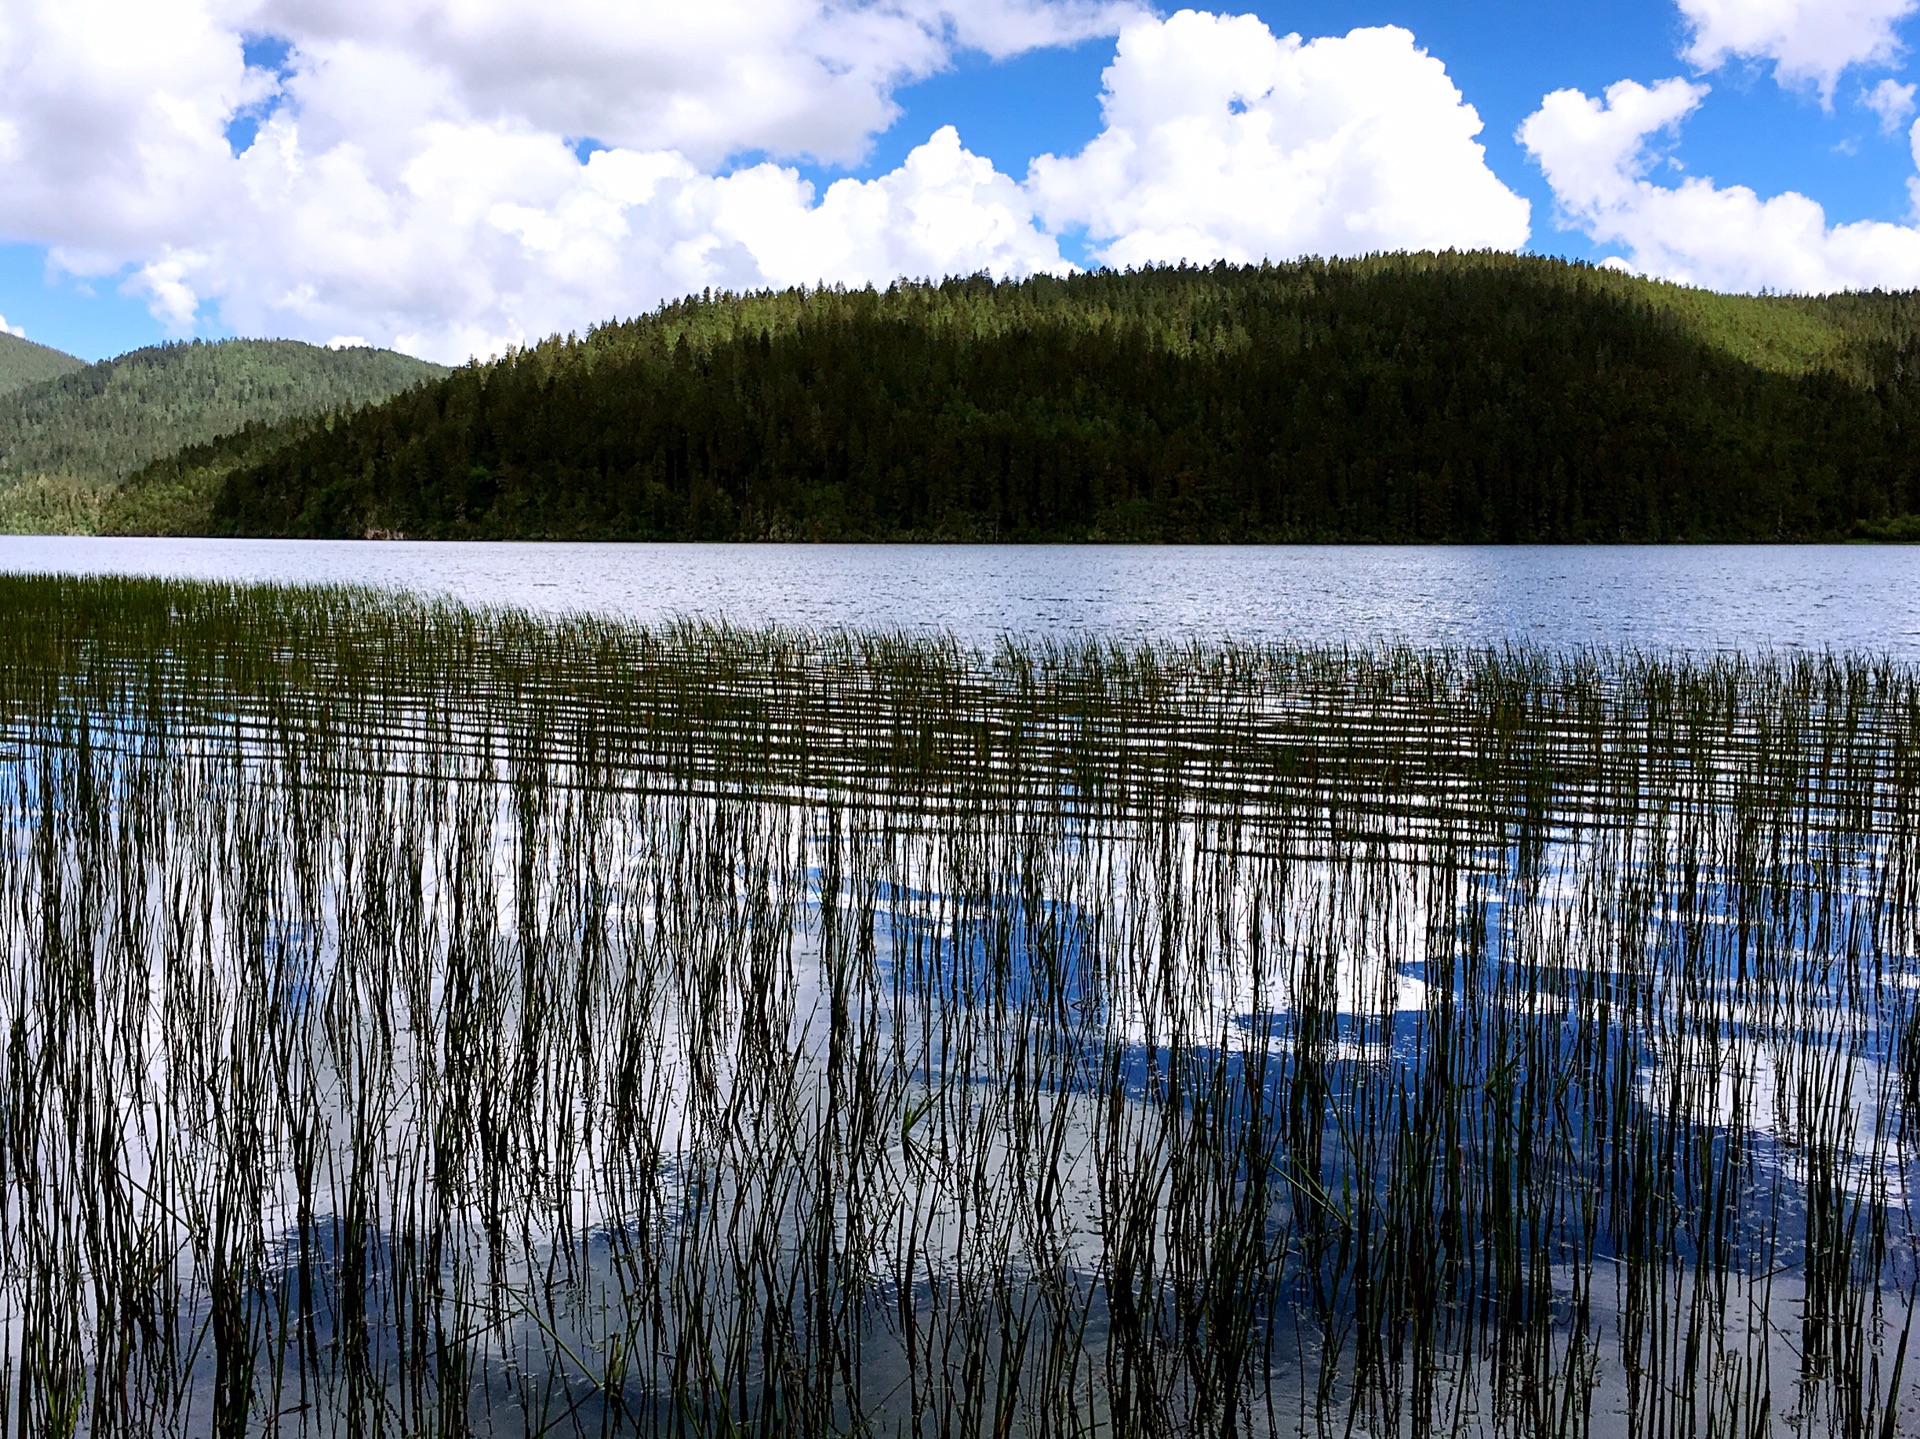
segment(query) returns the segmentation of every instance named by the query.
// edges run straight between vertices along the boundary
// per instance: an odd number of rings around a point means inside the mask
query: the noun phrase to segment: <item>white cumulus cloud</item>
[[[1482,125],[1439,63],[1398,28],[1311,41],[1275,37],[1258,19],[1181,13],[1160,21],[1132,0],[452,0],[0,0],[0,239],[48,246],[54,270],[118,282],[178,334],[218,321],[240,333],[388,344],[448,361],[640,310],[687,291],[1066,269],[1057,234],[1084,226],[1108,262],[1237,259],[1439,246],[1518,246],[1527,239],[1527,205],[1492,176],[1476,138]],[[895,91],[970,49],[998,57],[1101,35],[1118,36],[1100,135],[1079,156],[1040,158],[1020,184],[940,128],[890,174],[815,187],[791,162],[856,163],[899,113]]]
[[[1693,33],[1684,58],[1708,71],[1736,58],[1771,61],[1782,84],[1812,85],[1829,101],[1840,75],[1851,66],[1892,64],[1903,53],[1898,26],[1920,8],[1920,0],[1678,0]]]
[[[91,273],[108,272],[162,235],[204,222],[227,199],[227,121],[238,109],[267,99],[275,81],[244,63],[237,18],[199,0],[65,0],[11,0],[0,7],[0,228],[8,237],[63,245],[72,268]]]
[[[1363,29],[1335,38],[1276,37],[1260,19],[1183,11],[1163,21],[1138,23],[1124,30],[1105,80],[1104,130],[1079,156],[1036,160],[1028,183],[1043,218],[1054,227],[1084,226],[1107,263],[1281,257],[1435,247],[1517,248],[1528,239],[1529,206],[1495,178],[1476,139],[1483,125],[1437,61],[1400,28]]]
[[[1141,8],[1132,0],[626,0],[294,0],[228,0],[251,11],[248,30],[292,39],[298,47],[290,89],[311,117],[356,130],[394,104],[487,117],[512,115],[534,128],[636,150],[673,150],[708,168],[746,150],[843,162],[859,160],[870,138],[895,117],[894,88],[942,69],[958,48],[978,48],[998,57],[1114,32]]]
[[[942,131],[891,176],[814,193],[782,159],[853,163],[897,114],[896,88],[944,68],[962,47],[1000,56],[1114,32],[1141,10],[1127,0],[517,0],[4,0],[0,5],[0,238],[48,245],[55,268],[85,277],[119,276],[171,329],[184,333],[213,314],[238,331],[369,337],[449,359],[632,310],[701,286],[806,283],[989,268],[1012,274],[1062,266],[1057,246],[1035,228],[1020,189]],[[248,64],[249,53],[285,55],[284,62]]]
[[[4,315],[0,315],[0,333],[5,333],[18,338],[25,338],[25,328],[9,324]]]
[[[1686,177],[1676,184],[1660,184],[1658,137],[1674,133],[1705,99],[1708,87],[1673,78],[1651,87],[1623,80],[1597,99],[1574,89],[1551,93],[1521,127],[1518,138],[1537,160],[1566,218],[1598,242],[1624,247],[1626,263],[1636,271],[1721,290],[1823,293],[1859,288],[1920,286],[1920,228],[1877,221],[1830,224],[1821,205],[1793,191],[1764,199],[1747,186],[1719,186],[1706,177]]]
[[[1911,83],[1902,84],[1888,77],[1873,88],[1862,92],[1861,103],[1879,117],[1882,131],[1887,134],[1897,133],[1916,112],[1916,94],[1920,92],[1920,88]]]
[[[821,196],[792,169],[765,162],[721,177],[709,174],[674,152],[600,151],[583,164],[560,138],[477,127],[437,127],[393,184],[383,184],[361,157],[337,151],[309,158],[294,125],[275,121],[245,158],[247,199],[219,240],[166,253],[142,267],[131,282],[161,314],[180,315],[213,300],[228,324],[246,334],[284,326],[312,336],[377,336],[414,352],[455,359],[651,306],[659,300],[711,286],[741,289],[991,270],[1007,276],[1067,268],[1054,239],[1036,228],[1017,184],[963,147],[950,126],[913,151],[899,169],[872,181],[838,181]]]

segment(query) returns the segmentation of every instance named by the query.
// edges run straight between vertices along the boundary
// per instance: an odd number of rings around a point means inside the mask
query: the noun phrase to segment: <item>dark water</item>
[[[950,630],[964,640],[987,643],[1002,635],[1105,634],[1117,637],[1479,646],[1517,640],[1552,646],[1632,646],[1661,650],[1850,649],[1920,658],[1920,547],[1030,547],[459,544],[0,537],[0,571],[133,574],[226,580],[369,584],[548,612],[583,611],[651,621],[682,615],[823,627]]]

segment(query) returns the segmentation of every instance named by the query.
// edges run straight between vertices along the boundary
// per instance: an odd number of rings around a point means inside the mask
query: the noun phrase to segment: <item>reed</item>
[[[24,1434],[545,1435],[1890,1435],[1913,1430],[1909,1344],[1920,1277],[1912,1205],[1920,1107],[1920,671],[1876,658],[1011,643],[979,653],[936,638],[541,620],[367,593],[0,577],[0,1386],[8,1428]]]

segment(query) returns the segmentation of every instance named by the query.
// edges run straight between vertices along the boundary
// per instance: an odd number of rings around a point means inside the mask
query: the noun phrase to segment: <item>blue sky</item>
[[[634,310],[705,283],[738,287],[982,267],[1009,274],[1076,264],[1461,242],[1604,260],[1728,289],[1920,285],[1908,104],[1883,121],[1861,98],[1881,82],[1911,83],[1909,0],[1806,0],[1801,33],[1761,34],[1756,0],[1631,0],[1610,4],[1370,0],[1229,7],[1208,15],[1253,15],[1273,37],[1344,37],[1359,27],[1402,26],[1484,121],[1482,163],[1460,132],[1424,160],[1379,155],[1460,123],[1409,50],[1369,60],[1356,49],[1298,82],[1344,92],[1273,109],[1275,127],[1340,127],[1424,84],[1427,98],[1383,126],[1366,160],[1334,159],[1300,185],[1343,187],[1402,216],[1358,226],[1302,217],[1273,156],[1189,198],[1177,173],[1131,169],[1113,158],[1182,132],[1181,103],[1238,115],[1267,80],[1226,74],[1257,30],[1174,24],[1169,12],[1086,0],[979,0],[971,12],[910,0],[869,0],[853,17],[799,0],[718,0],[709,31],[686,20],[666,39],[655,0],[555,0],[493,34],[452,36],[442,0],[394,0],[402,21],[348,35],[302,32],[272,0],[227,27],[165,15],[174,0],[11,0],[22,20],[0,44],[0,318],[31,338],[94,359],[167,338],[255,333],[393,344],[450,359]],[[1103,139],[1103,76],[1126,44],[1162,67],[1127,91],[1153,112],[1132,131]],[[1634,93],[1646,114],[1624,139],[1594,141],[1612,85],[1680,78],[1707,89]],[[1524,145],[1517,133],[1561,89],[1582,97]],[[1238,183],[1272,212],[1258,224],[1217,212]],[[1168,101],[1164,80],[1183,64],[1219,91]],[[1825,212],[1810,237],[1803,213],[1765,202],[1803,195]],[[131,15],[156,11],[171,28],[125,38]],[[1035,180],[1028,166],[1043,153],[1075,162]],[[1436,191],[1395,196],[1437,164]],[[1805,57],[1847,25],[1859,40]],[[1294,64],[1281,44],[1269,64],[1277,76]]]

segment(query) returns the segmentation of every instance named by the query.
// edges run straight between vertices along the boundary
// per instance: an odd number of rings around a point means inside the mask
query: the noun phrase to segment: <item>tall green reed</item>
[[[1916,1269],[1911,1210],[1920,676],[1862,657],[1725,657],[1010,643],[983,654],[930,638],[539,621],[362,593],[0,578],[0,953],[5,959],[0,1379],[10,1424],[30,1433],[1760,1434],[1901,1432]]]

